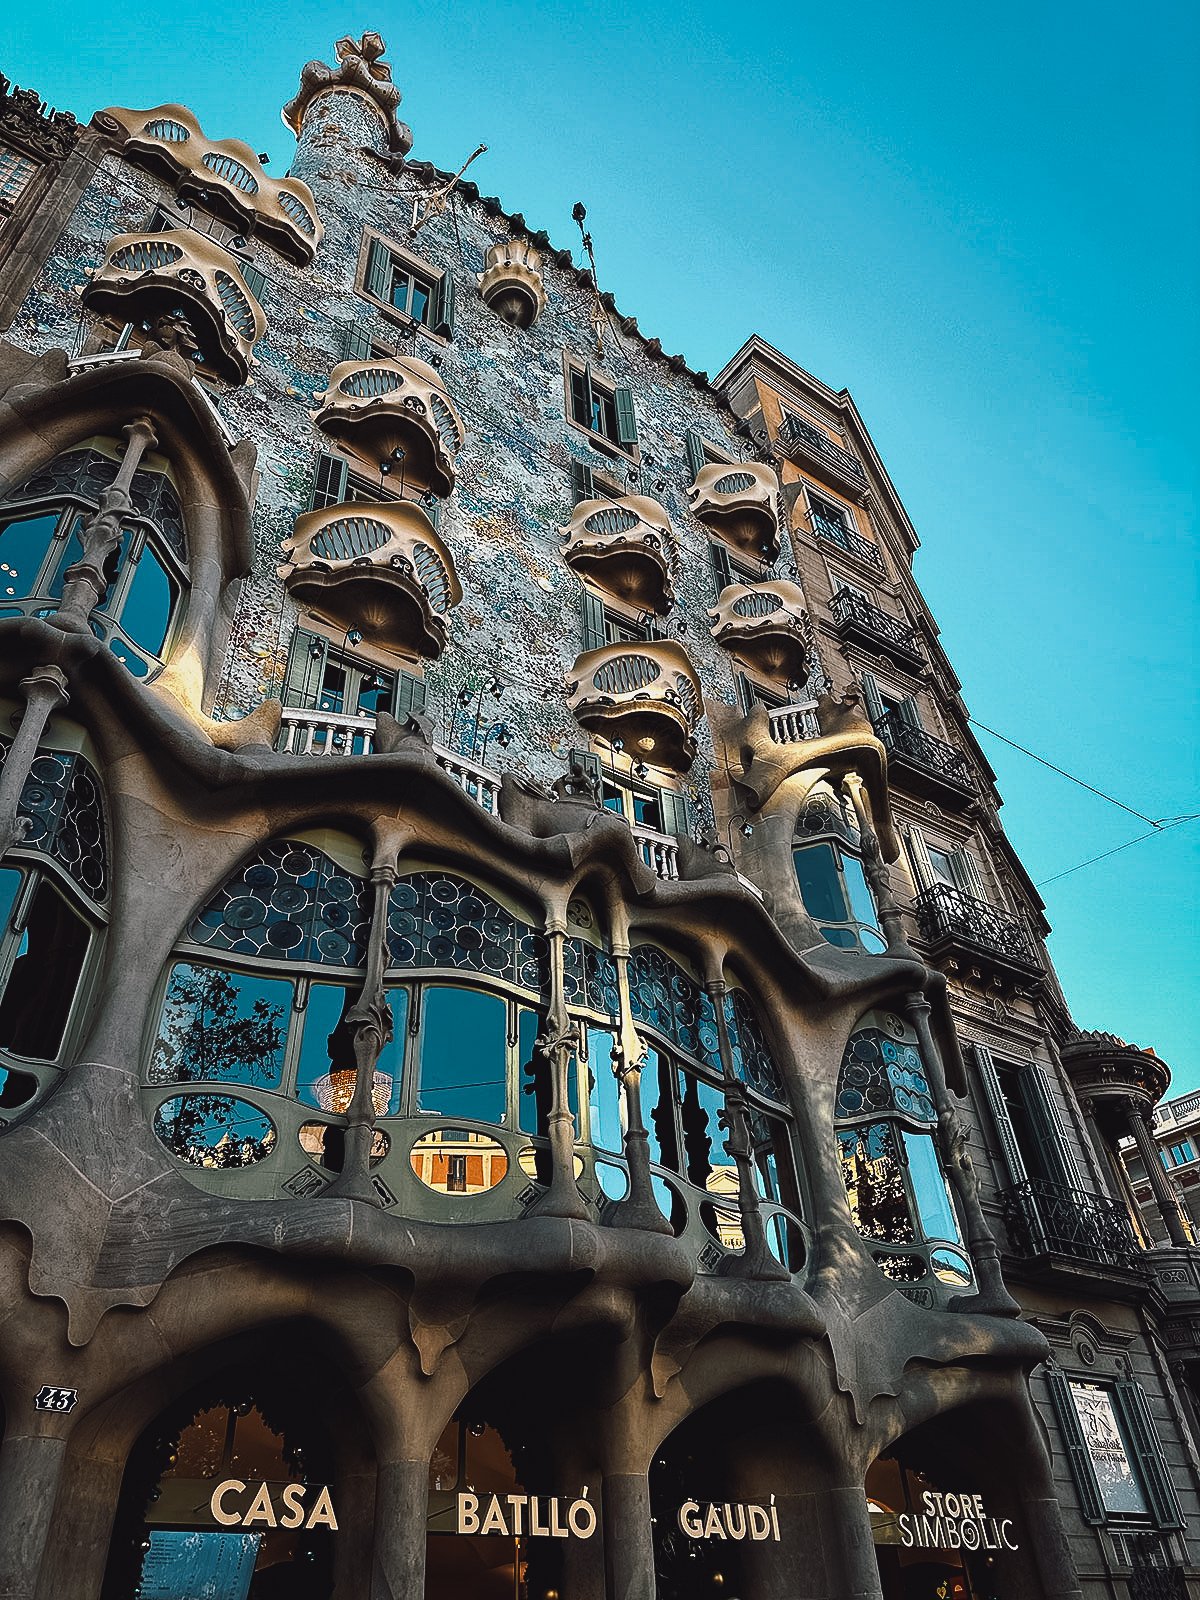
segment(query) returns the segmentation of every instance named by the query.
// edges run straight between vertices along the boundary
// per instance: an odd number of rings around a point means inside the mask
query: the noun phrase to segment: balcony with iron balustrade
[[[1046,1180],[1028,1179],[1000,1194],[1006,1229],[1014,1254],[1050,1265],[1055,1257],[1067,1264],[1081,1264],[1104,1270],[1139,1271],[1142,1253],[1123,1206],[1110,1198]]]
[[[274,179],[267,174],[252,147],[239,140],[209,141],[192,112],[180,104],[166,104],[146,111],[114,106],[95,114],[92,125],[120,146],[125,159],[172,181],[181,200],[194,201],[243,233],[260,235],[297,265],[308,265],[314,258],[324,233],[310,188],[295,178]]]
[[[583,653],[576,661],[568,679],[569,706],[579,724],[612,745],[619,740],[631,759],[678,772],[688,771],[697,754],[693,734],[701,709],[701,686],[685,650],[673,640],[649,643],[609,645]]]
[[[886,613],[862,595],[844,586],[832,596],[829,606],[840,638],[852,640],[868,648],[883,652],[900,666],[910,671],[918,671],[925,665],[915,630],[907,623]]]
[[[948,807],[959,809],[975,797],[977,790],[971,767],[962,752],[908,720],[897,710],[890,710],[875,722],[876,731],[888,754],[889,776],[895,786]]]
[[[860,498],[868,491],[869,486],[865,471],[856,457],[832,440],[820,427],[790,413],[784,417],[776,436],[776,442],[781,453],[793,464],[809,468],[830,482]]]
[[[877,576],[885,575],[885,567],[881,553],[877,546],[840,518],[832,518],[815,511],[810,516],[810,526],[817,537],[833,544],[844,553],[856,559]]]
[[[162,323],[185,324],[205,365],[230,384],[240,387],[248,376],[254,343],[266,332],[266,318],[241,275],[238,259],[206,237],[185,228],[165,233],[125,233],[110,239],[105,259],[83,291],[83,305],[96,314],[115,317],[122,323],[143,323],[153,332]]]
[[[941,882],[919,893],[914,904],[921,935],[935,961],[966,959],[986,975],[1026,981],[1040,979],[1044,970],[1025,920]]]
[[[358,502],[305,513],[296,520],[294,533],[282,545],[286,560],[277,570],[292,598],[314,607],[341,629],[357,629],[373,647],[435,659],[446,646],[448,611],[463,599],[451,554],[421,507],[407,500],[375,504]]]
[[[760,560],[773,561],[779,554],[779,526],[777,513],[778,479],[773,469],[760,463],[747,462],[731,464],[716,463],[702,466],[688,492],[691,512],[733,547]]]
[[[665,614],[673,605],[672,569],[674,562],[674,539],[667,514],[658,502],[646,496],[629,494],[614,500],[588,498],[575,506],[570,522],[560,530],[566,539],[561,556],[572,568],[623,601],[643,611]]]
[[[327,390],[318,398],[313,420],[319,428],[377,462],[395,461],[404,480],[442,497],[451,494],[455,478],[455,460],[465,438],[464,426],[434,367],[412,356],[389,360],[341,362],[330,373]]]
[[[794,582],[783,580],[750,585],[728,584],[721,592],[716,606],[709,609],[712,633],[716,642],[768,676],[786,682],[802,682],[807,678],[813,637],[803,592]]]

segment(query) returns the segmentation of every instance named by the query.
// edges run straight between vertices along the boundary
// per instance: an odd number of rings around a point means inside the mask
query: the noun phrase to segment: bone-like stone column
[[[18,1436],[14,1433],[6,1438],[0,1452],[0,1600],[34,1600],[38,1575],[51,1531],[66,1448],[64,1438],[41,1435]]]
[[[549,1002],[536,1047],[549,1071],[551,1083],[551,1105],[547,1121],[551,1160],[551,1182],[546,1191],[527,1213],[587,1220],[588,1211],[574,1176],[576,1128],[569,1102],[568,1074],[577,1039],[565,998],[565,924],[555,912],[547,918],[546,932],[549,948]]]
[[[370,1161],[375,1133],[374,1077],[379,1057],[393,1035],[393,1019],[384,984],[387,927],[390,892],[396,876],[395,864],[374,865],[371,876],[374,894],[366,973],[359,998],[346,1014],[345,1020],[352,1030],[355,1059],[355,1083],[347,1113],[342,1171],[324,1193],[359,1200],[378,1206],[380,1202],[370,1178]]]

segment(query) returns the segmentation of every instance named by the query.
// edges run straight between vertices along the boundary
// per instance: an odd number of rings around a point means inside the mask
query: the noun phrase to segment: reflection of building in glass
[[[174,103],[100,111],[85,128],[0,80],[0,929],[0,1479],[0,1593],[91,1600],[219,1592],[225,1600],[552,1600],[812,1599],[1149,1600],[1194,1579],[1200,1282],[1187,1207],[1194,1153],[1183,1101],[1153,1119],[1170,1077],[1153,1052],[1073,1027],[1045,952],[1043,906],[998,822],[999,799],[912,570],[916,536],[854,404],[755,337],[712,379],[662,350],[566,252],[460,175],[416,159],[380,38],[370,33],[307,65],[284,117],[298,144],[287,178]]]

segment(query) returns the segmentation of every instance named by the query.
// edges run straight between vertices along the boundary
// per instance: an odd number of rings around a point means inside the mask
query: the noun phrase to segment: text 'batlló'
[[[583,1539],[590,1538],[597,1529],[597,1514],[584,1489],[582,1497],[571,1500],[522,1494],[492,1495],[485,1497],[466,1492],[457,1494],[457,1533],[462,1534],[497,1534],[513,1537],[523,1536],[565,1538],[571,1535]],[[481,1515],[481,1502],[486,1508]]]

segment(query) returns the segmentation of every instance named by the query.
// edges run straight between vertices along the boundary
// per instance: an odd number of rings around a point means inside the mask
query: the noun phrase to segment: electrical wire
[[[1151,830],[1098,855],[1043,880],[1038,881],[1035,886],[1040,889],[1074,873],[1108,858],[1148,839],[1156,837],[1172,829],[1200,819],[1200,813],[1163,821],[1155,824]]]
[[[1126,812],[1149,824],[1151,828],[1156,830],[1180,821],[1193,820],[1189,818],[1165,819],[1154,819],[1090,784],[986,725],[968,713],[969,722],[1017,751]]]

